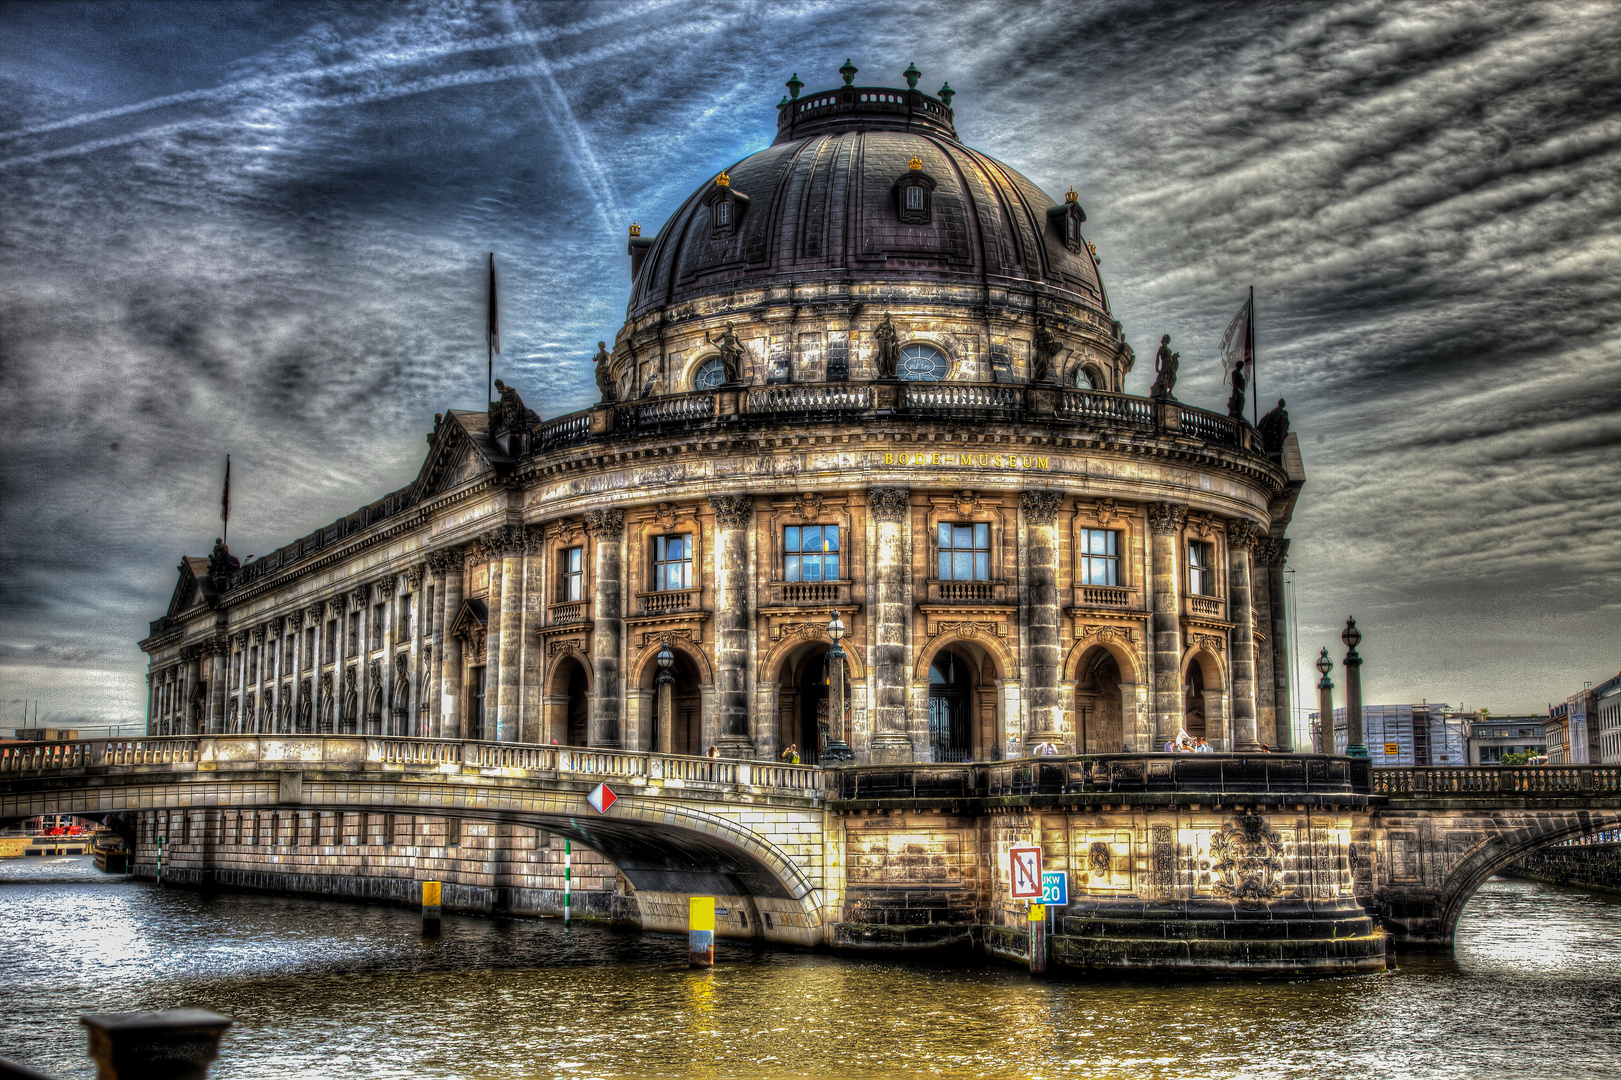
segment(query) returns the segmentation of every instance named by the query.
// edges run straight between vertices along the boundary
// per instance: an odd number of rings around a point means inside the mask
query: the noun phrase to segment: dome
[[[1085,217],[1072,195],[1061,204],[1016,170],[957,141],[948,88],[940,98],[910,89],[845,86],[779,104],[779,134],[773,144],[709,179],[684,202],[656,237],[631,240],[633,287],[626,317],[631,324],[661,309],[721,293],[826,280],[995,286],[1058,294],[1053,297],[1107,313],[1107,300],[1092,256],[1079,230]]]

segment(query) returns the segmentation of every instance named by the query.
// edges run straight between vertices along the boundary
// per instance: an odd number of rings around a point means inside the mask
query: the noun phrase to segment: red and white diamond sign
[[[599,813],[605,814],[611,805],[617,800],[617,796],[609,789],[605,783],[601,783],[588,794],[588,803]]]

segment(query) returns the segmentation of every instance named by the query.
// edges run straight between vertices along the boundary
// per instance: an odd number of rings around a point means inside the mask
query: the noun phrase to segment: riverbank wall
[[[143,812],[137,816],[132,873],[141,878],[158,879],[172,885],[199,888],[224,888],[419,906],[422,880],[442,881],[442,908],[448,912],[544,917],[563,915],[565,840],[556,834],[516,825],[402,814],[207,809]],[[571,918],[639,922],[633,891],[609,861],[576,842],[568,854]]]
[[[1621,843],[1555,846],[1533,853],[1499,872],[1504,876],[1528,879],[1563,886],[1573,886],[1621,894]]]

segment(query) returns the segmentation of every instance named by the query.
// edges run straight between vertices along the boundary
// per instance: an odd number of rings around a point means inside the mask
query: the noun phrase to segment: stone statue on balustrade
[[[884,320],[874,329],[874,338],[877,345],[876,366],[879,379],[892,380],[898,377],[899,354],[898,334],[887,311]]]
[[[1284,440],[1289,431],[1289,419],[1284,400],[1280,398],[1276,407],[1261,418],[1257,426],[1264,448],[1268,453],[1278,453],[1282,451]]]
[[[526,407],[515,388],[498,379],[493,383],[498,395],[498,400],[491,405],[491,431],[522,431],[533,427],[539,423],[538,414]]]
[[[745,349],[734,331],[733,324],[728,322],[719,336],[712,338],[706,330],[705,339],[718,348],[724,371],[724,384],[734,384],[740,381],[745,355]]]
[[[1246,399],[1246,388],[1245,365],[1241,363],[1234,367],[1231,374],[1231,380],[1233,388],[1228,403],[1228,416],[1238,420],[1242,420]]]
[[[1165,334],[1162,338],[1155,360],[1156,379],[1151,388],[1150,397],[1157,401],[1175,401],[1173,392],[1177,377],[1179,362],[1179,353],[1172,352],[1169,346],[1170,334]]]
[[[1049,331],[1044,323],[1038,322],[1035,329],[1033,340],[1034,361],[1031,376],[1033,381],[1039,383],[1049,383],[1057,381],[1056,360],[1062,349],[1062,345],[1058,338]]]
[[[611,371],[611,358],[604,341],[599,341],[599,351],[594,358],[596,380],[601,396],[601,404],[612,404],[618,400],[618,388]]]

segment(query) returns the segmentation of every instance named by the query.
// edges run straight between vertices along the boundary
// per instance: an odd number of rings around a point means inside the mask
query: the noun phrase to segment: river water
[[[92,1077],[78,1013],[200,1006],[235,1017],[214,1077],[499,1077],[752,1076],[1153,1077],[1613,1077],[1621,1073],[1621,899],[1506,879],[1489,880],[1466,909],[1453,957],[1401,956],[1398,969],[1382,976],[1299,981],[1047,981],[1001,966],[952,967],[760,949],[722,941],[713,972],[687,969],[684,938],[645,937],[589,926],[448,916],[440,940],[423,941],[416,912],[388,907],[226,893],[207,896],[99,874],[85,857],[0,863],[0,1054],[62,1077]]]

